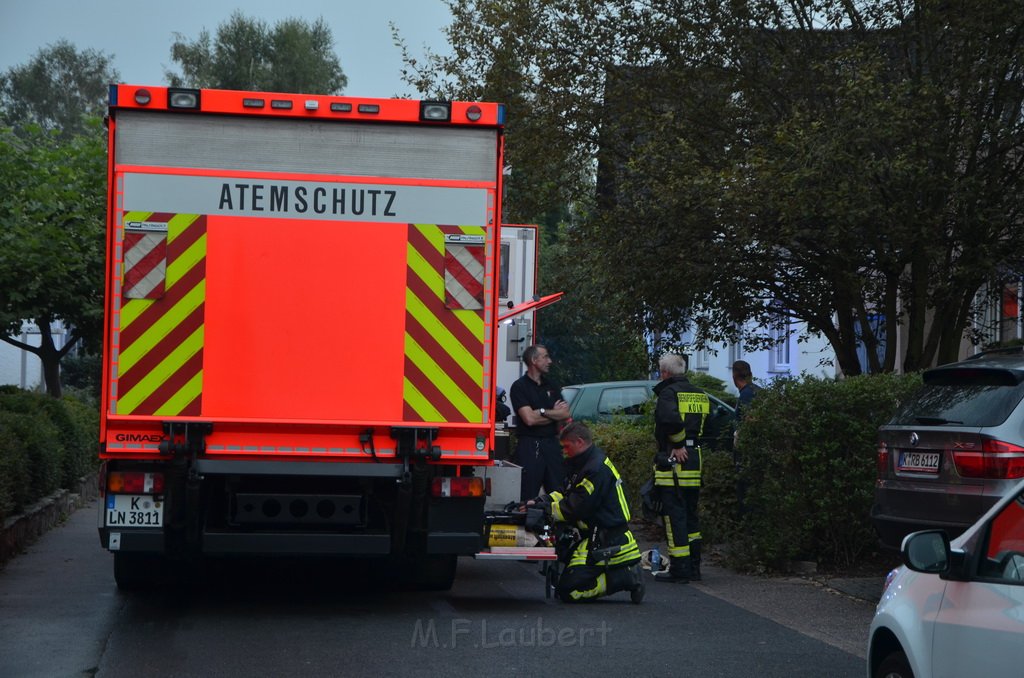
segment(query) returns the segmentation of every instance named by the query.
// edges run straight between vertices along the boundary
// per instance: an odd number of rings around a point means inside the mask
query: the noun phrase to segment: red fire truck
[[[493,462],[498,310],[496,278],[500,241],[504,107],[493,103],[366,99],[350,97],[116,85],[110,88],[106,312],[101,442],[103,500],[99,512],[99,539],[114,555],[114,578],[124,589],[151,584],[174,562],[219,555],[280,554],[378,557],[394,564],[424,588],[448,588],[459,556],[481,551],[486,469]]]

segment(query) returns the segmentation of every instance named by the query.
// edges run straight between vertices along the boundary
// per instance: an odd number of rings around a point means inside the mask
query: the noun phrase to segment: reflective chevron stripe
[[[205,293],[206,216],[137,212],[127,212],[122,221],[143,221],[150,224],[163,223],[167,224],[165,273],[162,297],[120,299],[120,324],[115,356],[117,381],[116,398],[111,400],[111,413],[170,416],[193,416],[201,414]],[[128,287],[128,238],[126,234],[126,260],[124,290]]]
[[[445,281],[448,276],[445,257],[445,235],[462,235],[486,236],[484,227],[456,227],[429,225],[410,225],[408,232],[405,342],[404,417],[407,421],[453,422],[481,422],[485,419],[481,400],[484,378],[485,319],[482,311],[451,307],[448,302],[450,293]]]

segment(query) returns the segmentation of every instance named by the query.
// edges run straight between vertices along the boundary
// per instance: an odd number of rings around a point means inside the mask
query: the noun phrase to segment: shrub
[[[790,560],[813,560],[826,569],[853,565],[861,554],[873,549],[877,542],[869,517],[873,494],[878,427],[889,419],[900,402],[921,383],[919,375],[869,375],[834,381],[813,378],[775,381],[772,386],[759,392],[745,418],[738,440],[742,469],[739,480],[747,485],[745,509],[737,533],[731,534],[740,549],[770,567],[782,568]],[[714,518],[728,525],[725,518]]]
[[[7,517],[16,513],[31,500],[29,465],[28,455],[23,442],[18,434],[20,416],[0,410],[0,526]]]
[[[43,411],[30,414],[19,414],[9,419],[9,430],[23,442],[28,469],[28,498],[17,503],[16,509],[22,509],[25,504],[35,501],[58,489],[60,484],[61,456],[63,451],[59,431]]]
[[[0,388],[0,430],[4,435],[0,437],[0,513],[9,515],[61,487],[70,488],[97,464],[98,416],[94,409],[71,398],[57,399],[15,388]]]
[[[652,464],[655,448],[652,428],[626,422],[594,423],[590,425],[596,445],[604,450],[615,465],[622,477],[633,518],[640,517],[640,487],[651,475]]]
[[[95,408],[77,399],[66,396],[60,401],[49,399],[52,411],[51,415],[60,428],[64,451],[61,467],[61,486],[71,489],[81,477],[98,467],[99,414]]]
[[[686,375],[691,384],[703,389],[712,395],[729,404],[735,406],[737,402],[737,395],[729,392],[726,383],[722,380],[707,373],[695,371],[688,371]]]

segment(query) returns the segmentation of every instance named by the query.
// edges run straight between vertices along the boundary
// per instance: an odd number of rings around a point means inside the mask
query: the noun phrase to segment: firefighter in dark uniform
[[[566,567],[558,579],[555,594],[566,603],[593,599],[622,591],[629,591],[633,602],[639,604],[645,594],[640,562],[641,556],[636,540],[628,528],[630,512],[621,477],[615,466],[602,450],[594,445],[589,428],[581,422],[571,422],[560,433],[560,442],[566,456],[565,467],[568,474],[564,487],[527,503],[542,505],[556,522],[568,524],[579,531],[581,538],[571,551],[560,555]]]
[[[521,500],[537,497],[542,485],[547,492],[561,487],[565,478],[562,460],[562,451],[558,441],[558,425],[569,419],[569,407],[562,397],[560,389],[548,381],[547,377],[552,361],[546,348],[541,345],[532,345],[525,350],[522,358],[527,370],[526,374],[514,382],[510,389],[512,408],[518,419],[516,448],[514,461],[522,467]]]
[[[692,385],[685,376],[687,368],[686,357],[676,354],[666,354],[658,361],[662,380],[653,388],[657,398],[655,413],[655,435],[657,446],[654,468],[654,481],[661,504],[670,561],[669,570],[654,574],[658,581],[686,583],[692,580],[700,580],[701,540],[698,506],[702,466],[701,450],[696,441],[702,433],[705,421],[710,413],[710,399],[704,391]]]

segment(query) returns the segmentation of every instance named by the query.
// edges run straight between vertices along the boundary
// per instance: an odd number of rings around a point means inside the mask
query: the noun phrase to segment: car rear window
[[[997,426],[1005,421],[1024,396],[1024,384],[1019,383],[1014,373],[1004,370],[965,369],[961,370],[938,370],[925,374],[925,385],[897,411],[890,423],[896,425],[947,425],[981,427]]]
[[[565,387],[561,389],[562,397],[570,406],[572,402],[579,392],[580,389],[576,388],[569,387]]]

